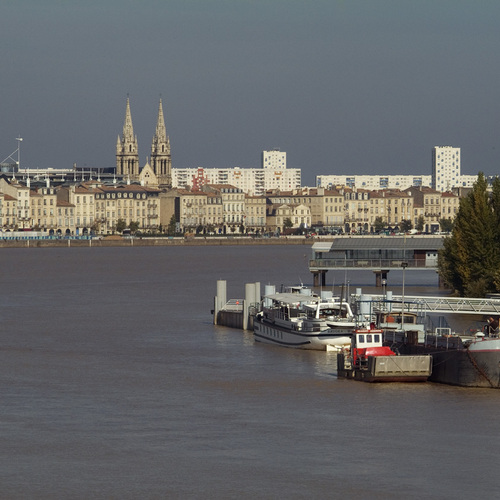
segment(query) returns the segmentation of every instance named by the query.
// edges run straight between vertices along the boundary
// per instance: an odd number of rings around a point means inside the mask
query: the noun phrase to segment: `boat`
[[[426,332],[393,330],[384,332],[384,344],[397,349],[401,352],[409,354],[428,354],[432,356],[433,364],[432,373],[428,380],[433,382],[466,387],[500,388],[500,339],[497,334],[490,334],[486,331],[480,330],[463,335],[452,332],[450,328],[436,328],[434,332]]]
[[[373,301],[371,308],[377,327],[383,330],[383,344],[405,355],[419,355],[423,354],[432,356],[432,371],[428,381],[444,384],[469,387],[500,388],[500,343],[498,321],[490,317],[486,325],[483,321],[481,327],[470,329],[464,333],[455,332],[447,324],[446,319],[441,316],[436,324],[445,326],[434,326],[435,319],[426,310],[421,310],[417,313],[406,311],[402,313],[403,306],[396,301],[387,301],[383,303]]]
[[[423,382],[427,381],[432,371],[432,358],[429,354],[419,355],[401,355],[383,344],[383,330],[378,328],[359,328],[354,331],[352,338],[351,346],[345,346],[337,355],[337,377],[369,382]]]
[[[352,311],[348,303],[330,293],[324,293],[318,296],[309,288],[301,286],[297,287],[290,287],[281,292],[276,293],[274,287],[267,285],[261,310],[255,314],[253,321],[254,329],[254,339],[259,342],[294,348],[318,350],[340,350],[342,346],[350,344],[353,331],[356,325]]]

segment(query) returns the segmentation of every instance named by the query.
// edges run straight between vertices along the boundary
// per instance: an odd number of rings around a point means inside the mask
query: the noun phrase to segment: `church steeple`
[[[171,153],[169,137],[167,136],[161,98],[160,97],[157,122],[155,134],[153,137],[151,151],[151,166],[158,179],[159,187],[163,187],[167,188],[171,187]]]
[[[134,136],[132,120],[130,108],[130,102],[129,97],[127,97],[126,108],[126,112],[124,124],[123,129],[123,137],[125,141],[130,142],[137,142],[137,138]]]
[[[129,176],[133,179],[137,178],[139,174],[139,168],[138,145],[137,136],[134,135],[130,106],[130,101],[127,96],[126,111],[122,137],[118,136],[116,151],[116,174],[124,176]]]

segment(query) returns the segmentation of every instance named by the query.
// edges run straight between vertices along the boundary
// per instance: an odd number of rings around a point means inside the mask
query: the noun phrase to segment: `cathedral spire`
[[[156,176],[157,176],[160,187],[171,187],[171,159],[170,142],[166,132],[165,121],[164,117],[161,97],[160,97],[155,135],[153,137],[151,149],[151,166]]]
[[[129,98],[127,95],[126,111],[122,137],[118,137],[116,149],[116,173],[119,175],[130,175],[134,178],[139,175],[139,169],[138,146],[137,138],[134,134],[131,115]]]
[[[128,142],[133,142],[134,138],[134,136],[132,120],[130,108],[130,101],[128,96],[127,98],[126,108],[126,112],[125,119],[123,129],[123,139]]]
[[[162,100],[160,97],[158,115],[156,129],[155,137],[158,142],[167,142],[167,139],[165,123],[162,104]]]

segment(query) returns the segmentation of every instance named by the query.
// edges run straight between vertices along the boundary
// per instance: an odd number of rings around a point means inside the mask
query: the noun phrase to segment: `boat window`
[[[380,342],[380,338],[379,334],[375,334],[377,335],[374,335],[374,339],[376,343]]]
[[[358,337],[358,341],[361,343],[365,342],[364,341],[364,335],[362,334],[361,333]]]
[[[372,341],[372,335],[370,334],[368,335],[367,336],[367,343],[371,343]]]

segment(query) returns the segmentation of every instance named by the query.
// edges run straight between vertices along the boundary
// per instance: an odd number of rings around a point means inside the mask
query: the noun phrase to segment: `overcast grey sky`
[[[288,167],[302,168],[303,184],[312,185],[319,174],[431,174],[431,149],[435,144],[462,147],[462,174],[500,173],[500,115],[498,93],[500,86],[500,0],[3,0],[0,6],[1,46],[1,88],[0,161],[17,149],[16,136],[22,136],[21,167],[72,167],[73,163],[84,166],[115,166],[115,142],[123,127],[126,99],[129,94],[134,128],[138,138],[141,167],[149,155],[161,94],[174,167],[259,167],[261,150],[278,147],[287,152]]]

